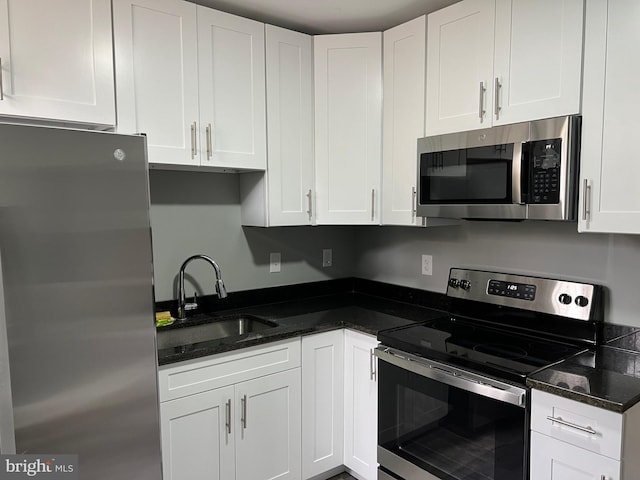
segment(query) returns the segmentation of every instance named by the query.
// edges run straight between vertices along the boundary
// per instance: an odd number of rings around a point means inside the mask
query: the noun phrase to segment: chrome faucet
[[[180,267],[179,275],[178,310],[178,319],[183,321],[186,317],[186,312],[198,308],[197,300],[194,292],[194,301],[190,303],[186,303],[184,284],[184,274],[187,266],[192,260],[201,259],[206,261],[213,267],[216,277],[215,288],[218,298],[223,298],[227,297],[227,291],[221,276],[221,270],[215,261],[207,255],[199,254],[187,258]]]

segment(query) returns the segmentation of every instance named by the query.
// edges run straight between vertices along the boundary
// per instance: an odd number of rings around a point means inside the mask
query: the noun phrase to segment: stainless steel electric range
[[[591,284],[519,275],[451,268],[447,291],[450,302],[450,314],[441,318],[379,332],[380,344],[375,353],[378,358],[378,447],[379,479],[428,480],[518,480],[528,478],[529,423],[530,394],[525,384],[527,376],[579,353],[597,344],[602,320],[602,287]]]

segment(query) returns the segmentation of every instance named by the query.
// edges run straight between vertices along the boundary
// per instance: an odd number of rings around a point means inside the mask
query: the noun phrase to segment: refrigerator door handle
[[[9,359],[5,302],[2,263],[2,256],[0,251],[0,453],[5,454],[16,454],[14,421]]]

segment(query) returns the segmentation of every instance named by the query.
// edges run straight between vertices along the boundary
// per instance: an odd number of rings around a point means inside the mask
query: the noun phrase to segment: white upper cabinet
[[[312,73],[312,36],[268,25],[266,29],[266,68],[268,149],[267,172],[257,172],[245,173],[240,176],[240,185],[242,201],[242,225],[266,226],[307,225],[312,224],[314,183],[313,170],[313,96]]]
[[[118,113],[118,131],[122,133],[147,133],[149,149],[150,166],[169,168],[211,167],[217,170],[266,169],[266,145],[264,55],[264,24],[178,0],[114,0],[114,32]]]
[[[384,87],[383,104],[383,145],[382,168],[382,223],[400,225],[420,225],[422,218],[416,217],[417,139],[425,135],[425,85],[426,51],[426,15],[386,31],[383,35],[383,83]]]
[[[640,74],[640,57],[634,53],[632,46],[640,45],[640,3],[636,0],[587,0],[586,16],[582,138],[579,231],[640,234],[640,197],[637,192],[640,175],[640,162],[635,158],[632,142],[640,128],[640,119],[637,114],[637,107],[640,103],[640,90],[637,85]]]
[[[190,3],[172,0],[114,0],[114,33],[118,111],[118,123],[117,130],[121,133],[143,133],[147,135],[149,163],[199,166],[200,160],[195,128],[199,118],[198,103],[196,6]]]
[[[382,33],[359,33],[357,34],[323,35],[314,37],[315,115],[315,163],[317,215],[316,222],[320,224],[380,224],[380,187],[382,107]]]
[[[489,127],[491,123],[490,114],[485,113],[487,105],[491,105],[493,88],[489,84],[493,76],[493,57],[495,0],[466,0],[428,15],[427,66],[427,79],[426,102],[427,106],[426,133],[430,135]]]
[[[101,125],[115,125],[115,115],[111,17],[111,0],[58,0],[54,2],[39,0],[0,0],[0,66],[1,70],[0,115],[27,118]]]
[[[197,6],[198,30],[198,61],[200,108],[200,136],[204,135],[204,150],[201,154],[202,164],[222,167],[265,170],[266,166],[265,66],[264,39],[264,24],[204,7]]]
[[[580,113],[581,90],[584,0],[496,0],[494,83],[494,93],[493,124],[498,125]]]
[[[427,85],[427,135],[455,132],[544,118],[580,113],[582,50],[583,0],[464,0],[428,16]]]

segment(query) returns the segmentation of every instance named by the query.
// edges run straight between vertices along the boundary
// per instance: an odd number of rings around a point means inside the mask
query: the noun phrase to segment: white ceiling
[[[196,3],[263,22],[311,34],[348,33],[353,32],[382,31],[404,22],[454,3],[459,0],[188,0]]]

